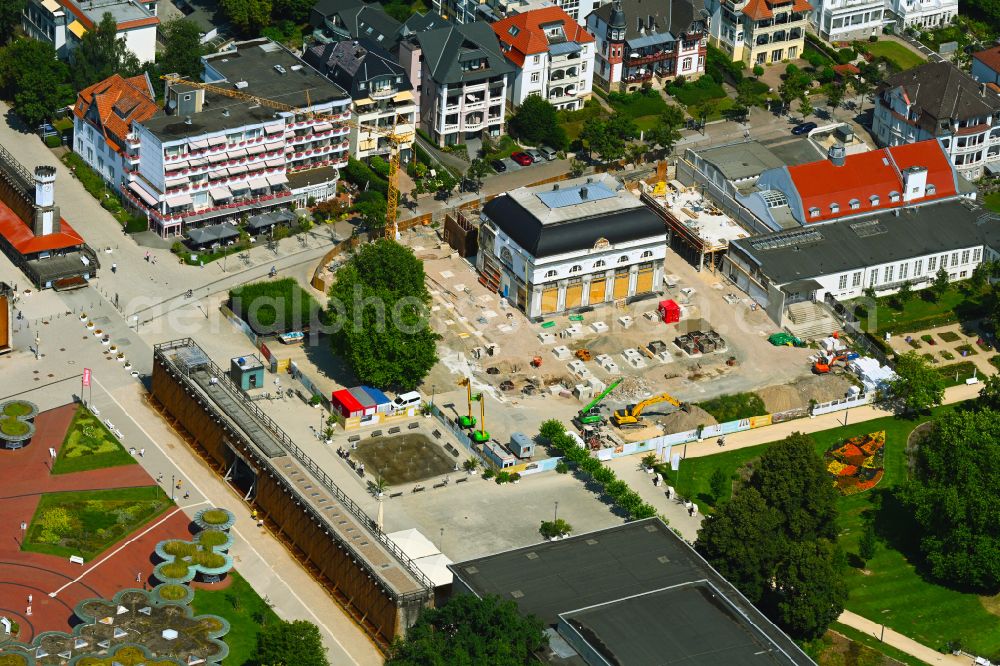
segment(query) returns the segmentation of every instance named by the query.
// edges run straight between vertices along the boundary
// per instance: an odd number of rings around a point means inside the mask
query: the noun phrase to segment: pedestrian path
[[[974,663],[973,659],[966,656],[961,656],[940,653],[878,623],[865,618],[850,611],[845,610],[838,619],[839,622],[879,639],[886,644],[904,652],[928,664],[949,664],[967,666]]]

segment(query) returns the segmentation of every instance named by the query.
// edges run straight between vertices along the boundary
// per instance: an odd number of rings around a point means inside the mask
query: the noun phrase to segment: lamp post
[[[39,360],[41,356],[40,349],[40,334],[36,329],[35,341],[34,339],[35,345],[35,356],[36,360]]]
[[[140,332],[139,331],[139,317],[138,315],[134,315],[133,314],[132,319],[134,323],[136,333]]]
[[[553,522],[557,522],[558,518],[558,510],[559,502],[555,500],[554,505],[554,518]]]

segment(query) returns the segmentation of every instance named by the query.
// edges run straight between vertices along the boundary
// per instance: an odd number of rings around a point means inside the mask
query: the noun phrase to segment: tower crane
[[[313,118],[325,119],[359,129],[360,131],[378,135],[387,139],[390,145],[390,150],[385,233],[387,237],[395,239],[398,233],[396,222],[399,197],[399,189],[398,185],[400,161],[400,146],[409,135],[398,134],[395,122],[392,128],[385,128],[349,120],[345,121],[328,114],[320,113],[310,113]],[[300,108],[285,103],[217,85],[190,80],[173,74],[168,74],[160,77],[163,81],[199,89],[281,111],[296,113]]]

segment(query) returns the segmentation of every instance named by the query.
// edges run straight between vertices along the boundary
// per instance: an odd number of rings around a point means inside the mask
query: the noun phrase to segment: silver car
[[[537,152],[541,154],[546,160],[551,161],[557,158],[557,151],[549,146],[541,146]]]
[[[530,156],[536,164],[546,159],[540,151],[541,150],[534,149],[527,149],[523,151]]]

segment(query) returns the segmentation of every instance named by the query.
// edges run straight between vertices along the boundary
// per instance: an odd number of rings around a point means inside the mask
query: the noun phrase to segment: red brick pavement
[[[181,510],[172,508],[82,566],[70,563],[67,558],[20,551],[21,521],[30,522],[41,494],[64,491],[150,486],[156,484],[139,464],[69,474],[51,475],[49,447],[59,450],[77,407],[71,404],[38,414],[35,420],[36,434],[28,447],[15,451],[0,450],[0,613],[18,621],[23,629],[19,640],[28,641],[40,631],[69,630],[75,604],[87,598],[96,597],[110,598],[120,589],[142,586],[151,580],[155,544],[167,538],[190,538],[190,521]],[[32,597],[32,616],[26,614],[29,593]],[[143,582],[136,583],[137,573]]]

